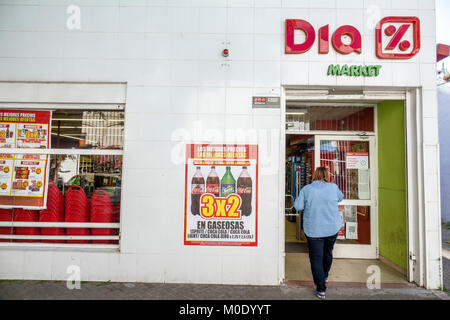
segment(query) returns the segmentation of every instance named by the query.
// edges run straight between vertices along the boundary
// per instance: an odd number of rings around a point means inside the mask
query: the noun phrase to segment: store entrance
[[[286,97],[285,124],[285,158],[283,163],[285,172],[285,207],[284,211],[285,237],[285,281],[312,281],[306,238],[302,228],[302,212],[298,212],[293,208],[294,202],[302,187],[310,183],[315,169],[320,166],[328,168],[331,174],[331,182],[336,183],[344,195],[344,200],[338,205],[344,224],[334,249],[334,260],[330,276],[330,282],[366,282],[374,267],[380,268],[383,283],[405,283],[407,271],[408,256],[406,224],[407,218],[406,202],[405,153],[404,101],[384,101],[371,103],[318,101],[299,94],[293,90]]]
[[[375,137],[353,135],[287,134],[286,139],[286,156],[285,213],[286,217],[285,228],[287,252],[305,252],[306,239],[303,229],[302,220],[302,212],[297,212],[294,207],[294,202],[302,188],[312,182],[312,177],[316,167],[325,167],[329,170],[331,182],[337,184],[344,195],[344,199],[339,206],[344,226],[339,232],[334,254],[337,258],[377,259],[376,200],[377,195],[374,184],[376,176]]]
[[[345,225],[339,233],[334,252],[335,260],[330,281],[353,282],[365,282],[367,278],[366,269],[371,265],[378,264],[378,229],[376,199],[377,166],[375,120],[375,106],[367,105],[354,106],[350,105],[335,106],[325,105],[288,105],[286,111],[285,182],[285,274],[288,281],[312,281],[306,238],[302,225],[302,212],[297,212],[294,207],[294,202],[303,187],[311,183],[315,167],[327,167],[331,175],[331,182],[336,183],[345,196],[339,207]]]

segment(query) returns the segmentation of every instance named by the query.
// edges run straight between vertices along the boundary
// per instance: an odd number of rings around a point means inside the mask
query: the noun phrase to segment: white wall
[[[447,160],[450,159],[450,133],[448,129],[448,125],[450,122],[450,84],[445,84],[438,88],[439,118],[439,132],[440,154],[440,161],[441,165],[440,170],[441,196],[441,204],[442,222],[450,222],[450,162]]]
[[[128,85],[126,116],[121,253],[7,251],[0,249],[0,277],[66,279],[65,268],[68,263],[81,263],[83,279],[125,281],[276,284],[282,271],[279,267],[279,197],[284,191],[278,189],[280,110],[251,110],[251,97],[256,94],[280,94],[280,85],[422,86],[426,107],[423,115],[425,148],[436,148],[438,142],[435,76],[435,16],[433,0],[177,0],[149,0],[145,1],[93,0],[76,1],[81,9],[81,30],[68,30],[66,8],[74,2],[70,0],[0,0],[0,80],[39,81],[126,81]],[[188,247],[183,245],[184,171],[181,163],[175,163],[171,156],[180,144],[195,140],[224,142],[229,137],[227,129],[257,130],[260,147],[260,179],[259,246],[255,248],[230,248]],[[317,55],[317,42],[311,51],[302,55],[284,55],[284,20],[288,18],[307,19],[318,30],[322,25],[330,24],[330,31],[346,23],[359,28],[363,35],[363,55],[338,56],[331,47],[329,55]],[[389,15],[409,15],[421,17],[422,25],[422,50],[414,59],[403,61],[379,61],[375,56],[374,24],[367,23]],[[383,64],[382,72],[379,78],[335,78],[325,76],[329,63],[345,63],[353,64]],[[426,158],[427,214],[430,236],[439,231],[437,220],[439,199],[435,192],[438,188],[436,160]],[[230,48],[230,58],[224,59],[220,52],[226,47]],[[190,134],[179,140],[180,129]]]

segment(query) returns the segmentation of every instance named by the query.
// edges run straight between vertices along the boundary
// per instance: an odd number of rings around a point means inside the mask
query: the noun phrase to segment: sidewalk
[[[96,300],[219,300],[313,300],[317,299],[312,293],[312,288],[285,285],[277,286],[235,286],[213,285],[183,284],[155,284],[133,283],[105,283],[83,282],[80,289],[68,290],[65,282],[47,281],[13,281],[5,280],[0,282],[0,300],[19,299],[31,300],[40,299],[46,300],[50,299],[67,300],[77,299]],[[439,293],[412,286],[408,288],[394,289],[383,288],[378,290],[370,290],[366,288],[346,287],[337,287],[330,283],[330,287],[327,292],[327,300],[440,300]]]
[[[443,273],[443,277],[444,287],[448,290],[450,290],[450,242],[449,244],[450,238],[450,230],[443,227],[442,228],[442,253]]]
[[[286,285],[274,286],[236,286],[214,285],[184,284],[159,284],[137,283],[83,282],[80,290],[69,290],[65,282],[57,281],[34,281],[12,280],[0,280],[0,300],[18,299],[23,300],[51,299],[68,300],[76,299],[97,300],[315,300],[311,286],[307,284],[295,285],[291,282]],[[327,296],[327,300],[429,300],[450,299],[444,292],[424,290],[411,284],[406,287],[394,288],[386,283],[384,288],[377,290],[371,290],[360,286],[348,287],[337,283],[330,282]],[[450,286],[450,244],[446,242],[450,240],[450,230],[442,228],[443,252],[444,285],[448,290]]]

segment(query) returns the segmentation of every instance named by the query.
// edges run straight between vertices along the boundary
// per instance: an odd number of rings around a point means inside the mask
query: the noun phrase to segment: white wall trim
[[[87,82],[83,83],[69,82],[18,82],[0,81],[0,103],[27,103],[36,104],[40,103],[45,104],[66,103],[68,104],[73,103],[82,104],[86,103],[93,104],[125,104],[126,100],[127,83],[105,83]]]
[[[285,272],[285,261],[286,257],[285,248],[285,178],[285,174],[286,144],[286,115],[285,117],[286,109],[286,90],[283,86],[281,89],[280,132],[280,148],[279,152],[280,156],[279,183],[279,193],[283,195],[279,197],[279,217],[278,221],[279,227],[279,259],[278,263],[279,273],[278,271],[279,279],[280,284],[286,279]]]
[[[420,286],[424,286],[423,271],[423,257],[422,253],[423,249],[423,239],[420,233],[422,223],[420,216],[423,212],[422,208],[423,204],[421,189],[418,184],[423,184],[420,174],[421,160],[422,158],[420,152],[419,139],[422,128],[418,120],[418,111],[416,106],[417,96],[416,90],[409,90],[407,94],[405,116],[406,143],[407,197],[407,228],[408,250],[408,280],[415,283]]]

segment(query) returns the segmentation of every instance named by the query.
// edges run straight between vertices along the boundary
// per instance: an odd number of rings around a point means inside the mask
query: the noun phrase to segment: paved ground
[[[38,299],[90,299],[100,300],[104,299],[125,300],[133,299],[166,300],[305,300],[316,299],[312,294],[312,288],[291,286],[234,286],[212,285],[164,284],[122,283],[82,283],[79,290],[68,290],[65,282],[47,281],[0,281],[0,300],[19,299],[33,300]],[[411,286],[411,288],[370,290],[366,288],[330,287],[327,293],[327,300],[391,300],[395,299],[402,300],[437,300],[442,298],[438,293]]]
[[[442,230],[442,240],[443,244],[442,245],[443,265],[444,285],[448,293],[448,290],[450,290],[450,241],[450,230],[443,227]]]
[[[22,300],[49,299],[61,299],[68,300],[75,299],[100,300],[104,299],[121,300],[137,299],[142,300],[307,300],[316,299],[312,293],[312,288],[303,286],[284,285],[280,286],[234,286],[212,285],[123,283],[105,283],[85,282],[81,284],[81,289],[68,290],[65,282],[51,281],[36,281],[0,280],[0,300],[18,299]],[[362,287],[343,287],[330,283],[327,293],[327,299],[332,300],[424,300],[450,299],[448,295],[437,291],[429,291],[412,285],[407,288],[386,288],[372,290]],[[450,230],[442,228],[443,252],[444,285],[448,291],[450,287],[450,237]]]

